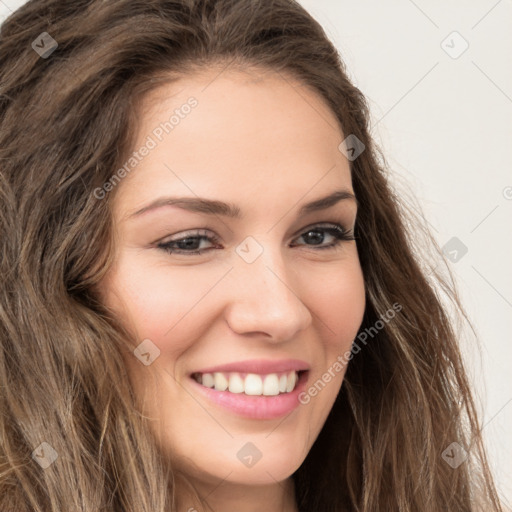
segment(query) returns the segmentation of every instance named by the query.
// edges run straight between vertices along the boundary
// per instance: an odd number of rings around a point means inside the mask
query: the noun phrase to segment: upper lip
[[[248,360],[229,363],[210,367],[197,370],[192,373],[199,373],[203,374],[207,373],[226,372],[253,373],[258,374],[265,374],[294,371],[309,370],[309,366],[306,362],[296,359],[267,360],[261,359]]]

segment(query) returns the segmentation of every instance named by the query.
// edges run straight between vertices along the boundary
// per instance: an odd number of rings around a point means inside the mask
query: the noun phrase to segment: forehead
[[[208,196],[239,203],[241,195],[249,204],[256,197],[266,197],[268,201],[282,201],[284,190],[289,197],[297,199],[314,188],[319,194],[340,186],[351,188],[350,166],[338,147],[344,137],[337,118],[319,94],[290,76],[268,71],[237,71],[214,68],[203,72],[185,76],[159,87],[147,95],[141,105],[135,150],[146,145],[152,147],[121,183],[120,201],[134,208],[162,193]]]

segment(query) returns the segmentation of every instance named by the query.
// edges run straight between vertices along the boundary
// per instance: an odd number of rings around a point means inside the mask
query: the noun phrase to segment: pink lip
[[[249,396],[242,393],[232,393],[228,391],[218,391],[204,386],[200,384],[192,378],[190,378],[191,385],[203,396],[208,400],[224,409],[239,415],[250,419],[267,420],[278,418],[288,414],[295,410],[300,404],[298,396],[305,390],[309,374],[308,370],[299,374],[299,379],[295,388],[292,392],[280,394],[275,396]],[[223,368],[215,371],[225,371],[226,366],[218,367]],[[212,370],[208,370],[200,373],[210,373]],[[278,372],[275,370],[270,373]]]
[[[197,370],[192,373],[200,373],[231,372],[263,374],[305,370],[309,370],[309,365],[305,362],[297,359],[269,360],[260,359],[258,360],[250,360],[235,362]]]

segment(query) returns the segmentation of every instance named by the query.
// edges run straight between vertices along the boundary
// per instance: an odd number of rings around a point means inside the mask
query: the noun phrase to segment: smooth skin
[[[365,305],[364,283],[355,240],[338,240],[331,232],[319,230],[337,223],[349,232],[355,225],[357,206],[355,199],[342,199],[330,207],[298,217],[300,206],[340,190],[353,192],[349,163],[338,148],[344,136],[334,115],[316,92],[287,76],[263,70],[227,71],[211,68],[160,87],[145,99],[136,148],[192,96],[199,102],[117,186],[113,200],[116,241],[115,263],[99,287],[105,301],[135,334],[139,343],[148,338],[161,352],[147,367],[133,353],[136,345],[126,347],[126,365],[144,414],[148,416],[160,448],[174,461],[174,467],[187,477],[213,510],[225,512],[297,511],[291,476],[305,458],[324,423],[341,386],[346,366],[317,394],[287,416],[270,420],[247,419],[217,405],[198,393],[190,376],[194,370],[247,359],[301,359],[310,365],[308,387],[315,383],[351,346],[361,324]],[[235,205],[243,216],[239,219],[186,210],[176,205],[165,205],[135,214],[154,201],[169,196],[213,199]],[[250,264],[235,251],[250,236],[262,247],[262,253]],[[262,454],[260,461],[248,468],[236,455],[250,441]],[[200,507],[183,486],[177,490],[178,511]],[[170,246],[190,253],[171,253],[158,245],[188,237],[189,241]],[[204,249],[203,254],[189,254],[195,249]]]

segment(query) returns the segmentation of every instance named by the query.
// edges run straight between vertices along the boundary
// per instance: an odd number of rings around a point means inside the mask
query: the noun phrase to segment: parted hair
[[[501,510],[485,454],[477,412],[452,321],[439,290],[444,289],[458,308],[459,302],[450,280],[435,272],[427,276],[413,241],[417,228],[408,209],[389,182],[387,167],[371,136],[369,110],[363,94],[352,84],[339,54],[319,24],[294,0],[30,0],[4,21],[0,33],[0,508],[1,512],[175,512],[176,473],[160,452],[139,409],[121,354],[138,343],[99,298],[95,288],[112,263],[114,243],[111,204],[116,190],[99,200],[93,192],[106,183],[132,150],[143,96],[164,83],[209,66],[264,69],[289,76],[312,88],[335,114],[345,135],[354,134],[366,148],[351,164],[352,181],[359,208],[355,231],[367,300],[361,331],[372,328],[394,303],[403,306],[351,359],[340,391],[323,428],[301,467],[293,475],[296,497],[300,512],[397,511],[406,512],[465,512]],[[441,456],[454,441],[468,453],[468,459],[455,468]],[[45,31],[59,44],[50,55],[41,57],[32,44]],[[43,469],[36,459],[44,441],[59,455],[54,463]]]

